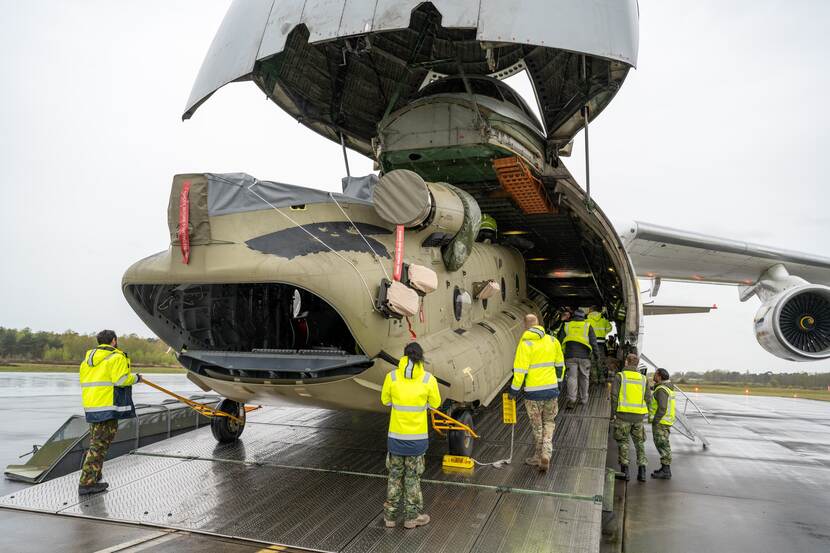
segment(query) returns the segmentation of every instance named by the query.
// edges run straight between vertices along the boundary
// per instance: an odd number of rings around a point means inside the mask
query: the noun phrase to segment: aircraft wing
[[[683,314],[708,313],[713,309],[718,308],[715,306],[689,306],[667,305],[645,304],[643,306],[643,314],[647,316],[652,315]]]
[[[632,260],[637,275],[644,278],[658,278],[667,280],[692,281],[749,286],[757,282],[766,271],[776,265],[783,264],[789,273],[815,284],[830,285],[830,258],[696,233],[640,222],[633,222],[621,228],[621,237]]]

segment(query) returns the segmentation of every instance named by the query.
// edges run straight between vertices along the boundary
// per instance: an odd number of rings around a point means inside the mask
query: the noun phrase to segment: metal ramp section
[[[433,523],[417,530],[385,529],[381,511],[386,492],[385,441],[386,415],[289,407],[263,409],[252,413],[239,443],[218,445],[207,428],[149,445],[105,465],[105,475],[111,486],[109,492],[80,500],[77,494],[77,473],[0,498],[0,505],[5,507],[137,523],[245,539],[317,551],[348,552],[419,551],[473,552],[599,552],[609,406],[604,390],[593,391],[589,404],[558,414],[551,470],[544,476],[522,463],[533,445],[526,415],[520,415],[516,430],[513,463],[502,469],[478,467],[473,474],[445,473],[440,466],[446,443],[435,438],[427,455],[427,468],[423,478],[424,500]],[[501,423],[501,405],[494,405],[476,417],[477,429],[484,438],[478,441],[477,458],[484,461],[508,456],[511,430]]]
[[[7,466],[4,474],[7,479],[31,483],[38,483],[68,474],[79,469],[85,453],[89,446],[89,427],[83,415],[73,415],[41,446],[33,447],[32,456],[25,464]],[[108,454],[108,459],[112,459],[143,446],[178,435],[209,424],[209,420],[173,399],[156,404],[136,404],[136,418],[119,421],[119,428]],[[190,398],[213,405],[219,401],[216,395],[199,395]]]

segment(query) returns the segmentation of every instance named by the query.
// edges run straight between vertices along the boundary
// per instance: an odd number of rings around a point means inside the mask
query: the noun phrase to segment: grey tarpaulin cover
[[[219,174],[205,173],[208,183],[207,206],[209,215],[214,216],[272,208],[263,199],[277,208],[289,206],[332,202],[328,192],[270,181],[260,181],[253,177],[244,173]],[[340,202],[370,204],[369,200],[349,196],[345,194],[333,193],[332,195]]]
[[[360,177],[344,177],[342,180],[343,195],[371,202],[373,199],[373,191],[379,180],[377,175],[373,174]]]

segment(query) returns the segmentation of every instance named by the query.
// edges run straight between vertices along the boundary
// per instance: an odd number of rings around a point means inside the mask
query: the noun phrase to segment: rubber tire
[[[211,430],[214,437],[219,443],[232,443],[238,440],[244,430],[246,418],[246,413],[243,404],[230,399],[223,399],[220,403],[217,409],[242,419],[242,425],[226,417],[214,417],[211,421]]]
[[[449,454],[468,457],[472,457],[474,446],[474,438],[464,431],[460,430],[448,431],[448,438]],[[470,411],[465,410],[458,414],[453,415],[454,418],[475,430],[473,418]]]

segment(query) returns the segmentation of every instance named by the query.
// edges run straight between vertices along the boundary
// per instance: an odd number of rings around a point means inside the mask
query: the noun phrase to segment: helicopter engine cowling
[[[777,357],[794,361],[814,361],[830,358],[830,287],[807,284],[792,288],[772,297],[763,304],[755,315],[755,327],[756,337],[760,345]]]

